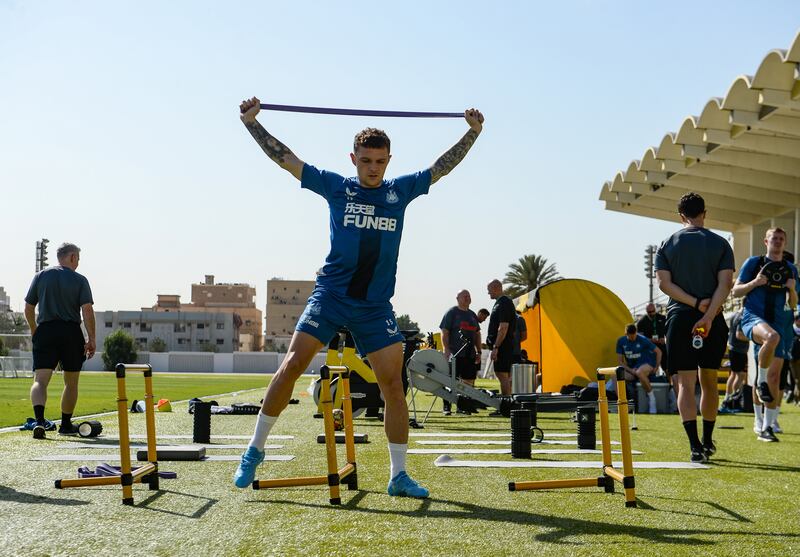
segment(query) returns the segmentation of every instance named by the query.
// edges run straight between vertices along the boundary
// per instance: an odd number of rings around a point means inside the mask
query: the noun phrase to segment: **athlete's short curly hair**
[[[374,128],[366,128],[355,135],[353,148],[354,152],[357,151],[358,147],[371,148],[386,148],[390,153],[390,140],[386,133],[382,130]]]
[[[678,212],[682,215],[688,218],[694,218],[702,214],[705,210],[705,203],[703,198],[699,195],[693,192],[689,192],[681,197],[678,203]]]

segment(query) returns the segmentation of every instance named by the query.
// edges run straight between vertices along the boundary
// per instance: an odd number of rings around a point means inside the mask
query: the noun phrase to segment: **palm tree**
[[[506,274],[503,281],[507,286],[504,293],[509,297],[514,298],[560,278],[556,268],[555,264],[548,265],[546,258],[532,254],[521,257],[516,263],[509,264],[510,269]]]

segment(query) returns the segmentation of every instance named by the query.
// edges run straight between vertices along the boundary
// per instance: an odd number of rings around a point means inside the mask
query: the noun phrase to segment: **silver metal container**
[[[512,394],[526,394],[535,392],[534,387],[534,375],[535,365],[531,364],[513,364],[511,369],[512,387]]]

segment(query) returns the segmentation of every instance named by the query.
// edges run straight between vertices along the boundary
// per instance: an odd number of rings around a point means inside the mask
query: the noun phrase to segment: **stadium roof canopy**
[[[779,225],[790,228],[789,246],[798,244],[800,217],[800,32],[788,50],[775,50],[768,53],[753,76],[741,76],[734,80],[725,97],[710,99],[698,116],[687,116],[676,132],[667,133],[657,147],[651,147],[603,186],[600,195],[606,209],[664,220],[680,222],[676,210],[677,200],[690,190],[704,196],[708,212],[707,227],[748,235],[748,251],[753,251],[757,228]],[[739,252],[736,259],[746,254]]]

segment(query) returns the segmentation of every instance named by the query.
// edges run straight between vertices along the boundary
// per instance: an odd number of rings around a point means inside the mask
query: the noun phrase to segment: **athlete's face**
[[[351,159],[357,170],[357,174],[361,185],[367,188],[376,188],[380,186],[382,182],[391,156],[387,148],[374,148],[358,147],[355,153],[350,154]]]
[[[786,238],[785,233],[774,231],[766,237],[764,241],[766,246],[769,253],[775,254],[779,254],[783,252],[785,248]]]

